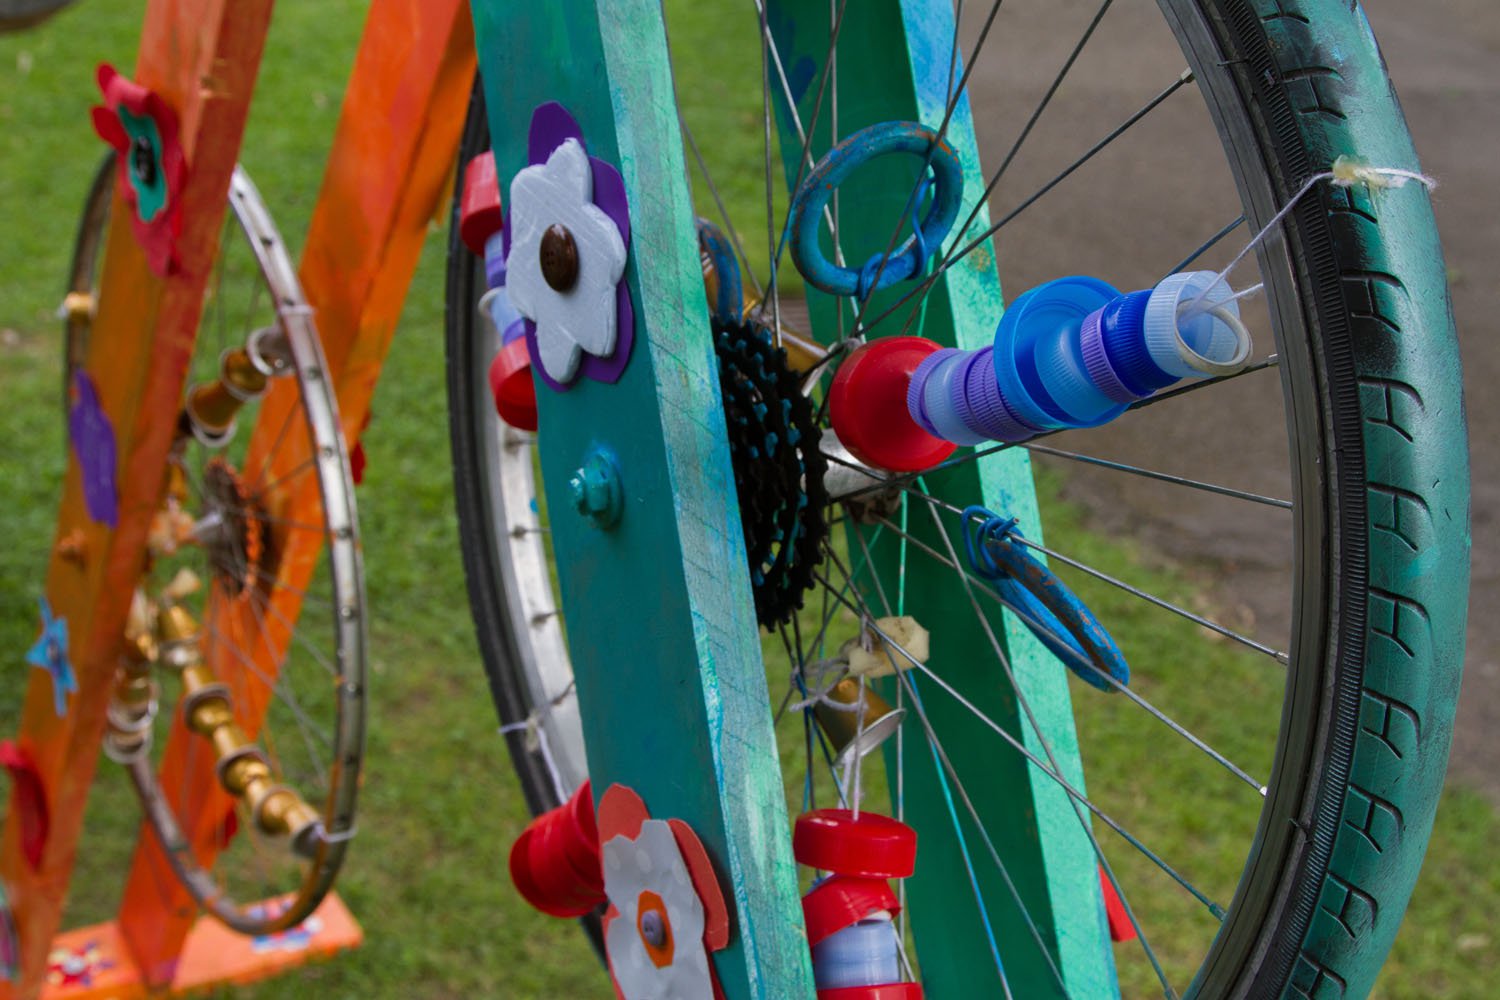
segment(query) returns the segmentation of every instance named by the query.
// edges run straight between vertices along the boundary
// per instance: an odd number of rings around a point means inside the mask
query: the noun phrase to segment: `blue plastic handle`
[[[794,195],[789,217],[791,258],[806,281],[826,293],[864,298],[876,290],[920,274],[930,253],[941,245],[956,219],[961,203],[963,172],[957,153],[928,126],[911,122],[883,122],[855,132],[834,146],[812,169]],[[875,157],[892,153],[904,153],[925,158],[931,169],[932,203],[912,235],[886,259],[878,253],[860,269],[836,266],[825,257],[818,241],[824,213],[835,189],[858,168]],[[929,182],[925,177],[912,189],[907,208],[908,214],[914,214]]]
[[[1106,675],[1121,685],[1129,684],[1129,669],[1122,652],[1109,633],[1077,595],[1019,542],[1015,518],[1005,519],[977,504],[964,510],[965,542],[968,559],[975,572],[993,583],[1004,602],[1014,610],[1038,639],[1082,680],[1101,690],[1112,691],[1116,687],[1105,679]]]
[[[726,323],[738,321],[743,303],[743,288],[738,262],[728,239],[720,228],[710,221],[700,217],[695,221],[702,251],[707,254],[714,267],[717,278],[717,297],[711,307],[714,318]]]

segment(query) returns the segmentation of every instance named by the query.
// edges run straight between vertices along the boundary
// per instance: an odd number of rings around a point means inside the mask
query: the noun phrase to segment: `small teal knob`
[[[570,478],[568,483],[569,495],[576,512],[587,518],[598,528],[607,529],[617,523],[623,511],[623,490],[617,462],[612,451],[600,445],[594,445],[587,452],[581,465]]]

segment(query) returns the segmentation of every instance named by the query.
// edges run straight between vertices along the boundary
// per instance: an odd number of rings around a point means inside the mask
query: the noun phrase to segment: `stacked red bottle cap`
[[[465,167],[464,180],[460,203],[459,235],[466,247],[477,256],[484,256],[486,243],[490,236],[501,230],[503,223],[503,211],[493,153],[488,151],[473,157]]]
[[[485,152],[471,159],[464,170],[464,184],[460,201],[459,236],[472,253],[485,258],[487,282],[491,290],[480,303],[481,310],[490,314],[502,338],[500,347],[488,371],[488,380],[497,413],[508,424],[521,430],[536,431],[538,424],[535,386],[531,375],[531,358],[525,337],[516,335],[510,328],[520,331],[519,317],[503,299],[497,303],[495,298],[504,296],[505,265],[502,233],[504,218],[493,153]],[[496,312],[502,312],[515,323],[501,321]]]
[[[936,465],[951,455],[957,446],[931,434],[912,417],[908,407],[908,395],[913,376],[923,361],[942,348],[936,343],[921,337],[901,336],[883,338],[860,347],[839,365],[830,391],[829,417],[839,441],[860,461],[875,467],[898,472],[920,471]]]
[[[884,966],[888,974],[896,962],[896,950],[901,946],[893,930],[883,931],[878,924],[895,916],[900,911],[900,901],[887,880],[911,876],[915,867],[916,835],[912,828],[889,817],[862,810],[857,816],[850,810],[824,808],[798,817],[793,838],[794,855],[801,864],[832,873],[813,887],[803,899],[804,916],[814,957],[815,976],[821,984],[840,979],[840,985],[819,985],[818,1000],[921,1000],[923,992],[920,984],[904,982],[848,983],[850,961],[858,967],[861,961],[845,957],[849,951],[869,950],[869,940],[842,947],[839,938],[866,937],[873,927],[876,943],[888,940],[888,955],[883,954],[869,967]],[[837,974],[828,964],[840,963],[844,966]]]
[[[595,812],[589,784],[586,780],[567,802],[535,818],[523,832],[512,847],[509,860],[510,873],[518,891],[534,907],[552,916],[577,918],[590,912],[606,900]]]

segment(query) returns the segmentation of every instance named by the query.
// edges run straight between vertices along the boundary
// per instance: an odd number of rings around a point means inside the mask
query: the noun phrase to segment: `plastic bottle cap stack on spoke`
[[[1212,271],[1175,273],[1151,289],[1123,294],[1101,280],[1080,276],[1061,278],[1036,287],[1016,299],[1000,320],[992,346],[973,351],[946,349],[924,338],[900,337],[871,342],[853,353],[840,368],[831,391],[830,416],[837,434],[853,454],[872,465],[900,472],[921,471],[952,454],[940,442],[963,446],[989,441],[1021,442],[1047,430],[1094,427],[1119,417],[1132,403],[1185,378],[1228,375],[1242,369],[1250,355],[1250,339],[1229,286]],[[891,406],[891,397],[903,388],[905,407]]]

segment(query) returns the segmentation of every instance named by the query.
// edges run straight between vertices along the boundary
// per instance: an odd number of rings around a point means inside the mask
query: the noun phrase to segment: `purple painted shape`
[[[80,466],[82,487],[87,511],[92,520],[114,529],[118,522],[118,498],[116,482],[117,451],[115,434],[111,423],[100,402],[95,384],[86,372],[75,372],[74,385],[76,400],[69,412],[69,431],[71,444]]]
[[[617,338],[614,352],[608,358],[585,353],[572,383],[561,383],[548,376],[540,363],[534,322],[525,319],[526,338],[533,373],[545,384],[557,392],[567,391],[580,377],[611,384],[619,381],[629,360],[634,338],[634,311],[627,282],[623,277],[617,286]],[[559,102],[547,102],[534,109],[528,136],[528,164],[533,165],[544,163],[555,149],[568,139],[575,139],[587,150],[581,129],[574,117]],[[594,204],[607,214],[619,230],[628,253],[631,237],[627,198],[622,176],[615,168],[603,160],[590,156]],[[508,214],[503,228],[505,253],[510,253],[510,228]]]
[[[561,103],[553,101],[541,104],[534,109],[528,132],[528,164],[535,165],[544,163],[555,149],[569,138],[575,139],[585,146],[582,130],[576,120]]]

